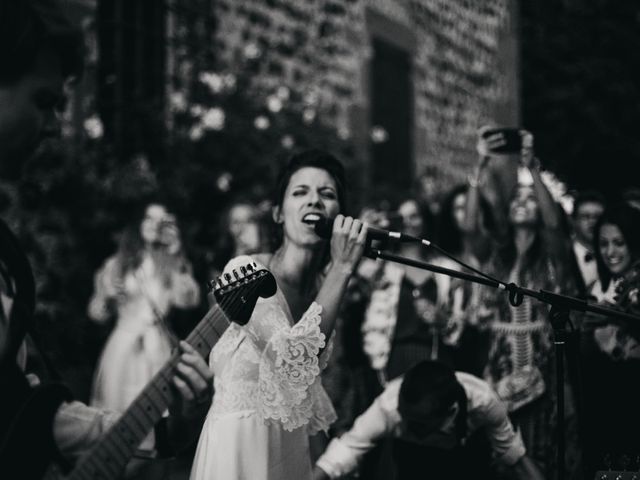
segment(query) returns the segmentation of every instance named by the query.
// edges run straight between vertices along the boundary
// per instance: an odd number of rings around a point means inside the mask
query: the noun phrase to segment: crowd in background
[[[640,328],[634,321],[594,312],[572,312],[564,325],[552,324],[548,305],[517,293],[513,286],[565,295],[638,314],[640,272],[640,196],[633,189],[606,200],[595,190],[576,194],[570,215],[562,209],[545,183],[529,131],[511,129],[519,147],[510,151],[517,173],[508,189],[493,176],[508,131],[480,128],[477,141],[478,162],[465,183],[437,195],[428,170],[411,192],[387,192],[383,198],[373,198],[353,217],[347,207],[348,188],[344,165],[329,152],[313,148],[294,154],[280,172],[272,199],[230,199],[216,229],[218,239],[203,262],[190,259],[178,219],[164,199],[147,199],[95,275],[86,317],[110,330],[94,373],[90,405],[74,400],[66,387],[37,378],[27,360],[27,346],[33,347],[35,286],[31,265],[13,232],[0,221],[0,380],[2,384],[0,474],[37,479],[52,462],[64,469],[70,461],[91,477],[109,469],[117,477],[133,457],[146,457],[139,469],[129,467],[123,475],[132,478],[246,479],[409,478],[557,478],[592,478],[596,468],[640,469],[637,433],[640,429],[640,397],[634,384],[640,370]],[[57,134],[64,79],[81,74],[80,33],[47,1],[38,10],[15,2],[2,3],[4,27],[17,25],[29,41],[11,31],[2,42],[9,69],[0,76],[0,160],[17,174],[44,137]],[[184,325],[172,313],[203,307],[211,312],[190,342],[181,341],[193,327],[193,318]],[[501,290],[462,280],[455,270],[481,272],[511,286]],[[369,239],[368,226],[394,230],[426,241],[406,243],[393,234],[384,239]],[[169,445],[196,446],[183,452],[182,473],[160,459],[180,452]],[[415,261],[411,264],[368,258],[372,247]],[[117,418],[135,402],[138,409],[128,423]],[[221,291],[230,286],[244,290],[227,302]],[[20,465],[18,456],[31,446],[33,461]],[[323,219],[332,219],[331,235],[316,228]],[[554,348],[564,330],[569,329],[565,350]],[[195,269],[210,279],[207,295]],[[265,285],[247,288],[251,274]]]
[[[556,475],[557,421],[556,353],[548,306],[525,296],[521,305],[513,307],[504,291],[397,263],[364,258],[351,281],[338,318],[336,348],[322,379],[339,416],[330,431],[330,438],[344,434],[392,381],[423,360],[434,360],[486,380],[502,400],[531,457],[549,479]],[[504,206],[488,200],[497,198],[487,174],[492,157],[482,139],[478,140],[479,162],[467,181],[435,196],[421,179],[410,193],[372,201],[363,206],[358,217],[372,225],[431,240],[435,246],[384,241],[377,248],[449,269],[466,270],[454,258],[510,284],[580,297],[607,306],[617,305],[617,289],[640,255],[640,210],[633,190],[607,202],[596,190],[576,193],[571,214],[566,212],[551,195],[540,174],[540,164],[531,148],[523,148],[520,160],[521,175]],[[175,333],[165,319],[170,309],[196,306],[200,295],[183,249],[175,217],[160,203],[150,203],[141,222],[123,236],[118,250],[96,274],[94,295],[89,306],[89,317],[99,322],[113,313],[118,320],[102,355],[92,388],[94,404],[117,409],[124,409],[135,391],[145,385],[169,354]],[[568,478],[580,478],[613,463],[631,464],[635,455],[633,438],[639,424],[638,397],[631,380],[640,370],[640,339],[634,329],[593,314],[573,314],[565,362],[568,373],[563,391],[565,466]],[[261,202],[240,198],[230,202],[218,228],[220,242],[212,248],[206,269],[209,278],[217,278],[231,258],[271,251],[273,220],[268,198]],[[360,478],[393,478],[390,445],[383,441],[359,463]]]

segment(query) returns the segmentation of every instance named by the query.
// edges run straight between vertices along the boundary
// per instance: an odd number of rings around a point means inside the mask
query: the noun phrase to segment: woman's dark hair
[[[128,271],[134,270],[141,264],[144,244],[141,234],[141,224],[144,219],[147,210],[150,205],[165,205],[156,200],[148,202],[139,203],[132,207],[127,219],[127,223],[124,228],[118,242],[117,256],[119,259],[119,266],[123,275]]]
[[[60,59],[63,78],[78,77],[82,74],[84,58],[84,44],[81,30],[68,19],[58,1],[54,0],[1,0],[0,5],[0,64],[2,68],[0,75],[0,83],[13,83],[31,70],[38,54],[43,47],[50,48]]]
[[[344,167],[339,160],[328,152],[318,149],[309,149],[293,155],[282,169],[277,178],[273,199],[273,205],[278,206],[282,205],[286,190],[293,174],[299,170],[306,167],[311,167],[326,170],[335,182],[340,212],[344,213],[346,206],[346,180]],[[282,230],[279,225],[274,225],[272,236],[272,247],[277,248],[282,242]]]
[[[459,255],[462,251],[464,247],[463,240],[463,233],[458,226],[454,217],[453,206],[456,198],[462,194],[467,196],[469,187],[465,184],[461,184],[451,189],[446,195],[443,200],[437,222],[438,242],[439,246],[446,250],[453,255]],[[483,226],[487,231],[491,232],[495,231],[495,223],[490,204],[484,196],[480,194],[480,210]]]
[[[458,440],[465,439],[467,432],[467,398],[464,389],[456,377],[454,370],[443,362],[427,360],[419,363],[410,368],[404,376],[400,389],[399,396],[398,411],[403,418],[415,418],[444,417],[452,406],[457,403],[459,409],[455,420],[456,432]]]
[[[137,269],[142,263],[144,251],[144,241],[141,235],[141,225],[145,217],[148,208],[153,205],[157,205],[162,207],[169,213],[173,212],[164,198],[159,197],[151,197],[143,203],[136,204],[132,209],[127,224],[123,230],[118,243],[118,248],[116,253],[116,257],[121,276],[125,276],[127,272]],[[164,259],[156,258],[160,261],[157,266],[159,268],[158,272],[168,284],[169,280],[169,265],[165,264]]]
[[[545,247],[544,236],[544,226],[539,212],[535,230],[535,237],[533,242],[528,249],[524,256],[524,261],[520,270],[521,277],[526,272],[531,273],[533,278],[537,278],[537,274],[542,272],[543,262],[549,258],[548,252]],[[504,236],[498,244],[496,250],[496,261],[497,271],[501,274],[508,274],[513,266],[516,259],[517,254],[515,242],[515,228],[509,220],[506,226],[506,230]],[[518,189],[523,187],[517,184],[510,197],[507,208],[511,209],[511,204]],[[516,280],[522,282],[523,278]]]
[[[599,276],[603,292],[607,290],[612,277],[611,273],[605,265],[602,254],[599,247],[599,239],[601,230],[604,224],[616,225],[620,230],[624,238],[630,253],[632,263],[636,261],[640,260],[640,212],[636,209],[625,203],[619,203],[606,209],[602,216],[598,220],[594,228],[593,249]]]
[[[274,205],[281,205],[283,200],[286,189],[293,174],[302,168],[311,167],[326,170],[331,176],[336,184],[337,194],[341,212],[344,212],[346,205],[346,182],[344,166],[331,154],[325,151],[318,149],[311,149],[303,151],[292,156],[278,175],[274,197]]]

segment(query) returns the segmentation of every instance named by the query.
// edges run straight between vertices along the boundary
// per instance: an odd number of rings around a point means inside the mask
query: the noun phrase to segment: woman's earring
[[[279,225],[283,224],[284,222],[282,218],[281,212],[279,207],[277,206],[273,208],[272,213],[272,218],[275,223]]]

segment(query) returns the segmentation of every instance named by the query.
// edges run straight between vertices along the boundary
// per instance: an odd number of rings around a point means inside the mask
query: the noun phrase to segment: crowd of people
[[[638,287],[627,284],[640,258],[640,206],[632,193],[610,200],[594,190],[578,193],[570,215],[554,200],[543,180],[531,133],[519,130],[519,176],[502,206],[488,175],[505,134],[480,128],[475,146],[479,159],[468,180],[437,197],[420,189],[368,205],[351,217],[348,213],[348,184],[342,163],[329,152],[314,148],[294,154],[279,174],[267,218],[263,206],[244,197],[230,203],[219,226],[220,244],[212,246],[207,275],[228,282],[247,268],[270,271],[277,287],[274,295],[258,299],[246,324],[229,323],[206,359],[178,335],[168,318],[171,309],[189,309],[205,301],[204,286],[197,285],[179,227],[179,221],[161,199],[148,200],[121,236],[116,250],[95,273],[93,294],[87,307],[88,319],[113,325],[95,372],[89,405],[73,399],[61,383],[42,382],[25,369],[26,341],[32,330],[35,287],[28,260],[10,229],[0,222],[0,385],[0,475],[4,478],[42,478],[46,469],[70,470],[103,436],[172,358],[177,359],[169,380],[168,409],[140,446],[122,478],[171,478],[158,459],[195,445],[188,468],[191,480],[484,478],[507,479],[593,478],[594,471],[617,462],[624,467],[639,459],[640,397],[633,385],[640,368],[640,327],[598,313],[572,313],[565,357],[558,358],[548,305],[526,295],[517,303],[503,290],[397,262],[366,258],[371,246],[452,271],[479,270],[506,283],[537,291],[544,290],[619,309],[638,303]],[[22,3],[1,0],[0,29],[3,70],[0,76],[0,158],[3,176],[19,177],[20,167],[44,137],[57,134],[64,80],[81,73],[80,35],[51,1]],[[392,229],[430,241],[432,245],[370,238],[369,227]],[[18,464],[20,449],[38,445],[35,461]],[[316,233],[317,221],[332,219],[330,240]],[[568,368],[563,384],[558,384],[558,361]],[[557,463],[560,438],[564,446],[563,465]]]

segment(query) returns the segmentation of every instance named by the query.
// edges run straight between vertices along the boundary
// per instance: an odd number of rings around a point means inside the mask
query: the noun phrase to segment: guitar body
[[[180,354],[177,350],[106,434],[77,463],[74,468],[68,475],[61,477],[52,469],[50,478],[62,478],[66,480],[115,480],[121,477],[127,464],[133,456],[138,447],[171,404],[173,395],[171,383]],[[226,274],[215,283],[210,283],[210,292],[217,302],[207,313],[188,337],[186,341],[205,358],[228,327],[231,321],[243,325],[248,322],[259,297],[268,298],[276,292],[275,278],[265,269],[259,269],[254,263],[239,268],[239,272],[234,270],[231,274]]]

